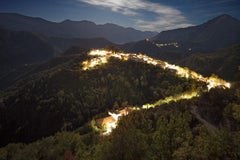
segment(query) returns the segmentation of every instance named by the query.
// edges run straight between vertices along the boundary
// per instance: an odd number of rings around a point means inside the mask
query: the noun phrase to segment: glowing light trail
[[[169,103],[173,101],[178,101],[184,99],[191,99],[191,98],[199,96],[197,91],[193,91],[195,92],[184,93],[179,95],[166,97],[165,99],[161,99],[156,102],[152,104],[144,104],[142,107],[142,109],[145,109],[154,108],[163,104],[165,104]]]
[[[189,78],[204,82],[207,84],[208,90],[212,88],[219,87],[226,88],[230,88],[230,83],[225,81],[225,80],[215,77],[203,77],[202,75],[190,70],[187,68],[185,68],[159,60],[150,57],[146,55],[133,53],[129,53],[115,52],[104,50],[93,50],[89,52],[90,57],[91,56],[95,56],[96,57],[92,59],[89,61],[85,61],[81,64],[83,64],[83,70],[89,70],[94,68],[94,67],[108,63],[108,58],[113,57],[117,58],[121,60],[129,60],[129,59],[149,64],[156,66],[158,66],[164,69],[166,69],[175,70],[177,75],[181,77]]]
[[[176,101],[174,102],[184,99],[190,99],[198,96],[198,92],[194,91],[196,92],[192,92],[180,94],[179,95],[166,97],[165,99],[161,99],[156,102],[152,104],[145,104],[140,108],[138,107],[126,108],[120,111],[116,111],[119,113],[109,112],[108,113],[110,116],[103,118],[101,125],[106,130],[101,134],[104,135],[109,135],[112,131],[112,130],[116,128],[120,117],[128,115],[129,112],[133,110],[147,109],[154,108],[158,106],[160,106],[164,104],[171,103],[169,102]]]
[[[121,60],[132,60],[149,64],[156,66],[158,66],[164,69],[167,69],[174,70],[178,76],[182,77],[189,78],[206,83],[207,85],[208,91],[212,88],[220,87],[225,89],[226,88],[230,88],[231,84],[222,79],[213,76],[209,77],[205,77],[187,68],[185,68],[171,64],[168,63],[160,60],[154,59],[146,55],[133,53],[129,53],[115,52],[104,50],[93,50],[88,53],[89,55],[95,57],[90,60],[82,62],[83,68],[81,69],[86,70],[88,70],[93,69],[98,66],[101,65],[108,63],[109,58],[113,57],[117,58]],[[156,102],[152,104],[144,104],[141,108],[135,107],[131,108],[131,110],[147,109],[152,108],[159,106],[163,104],[169,103],[173,101],[178,101],[184,99],[190,99],[198,96],[198,92],[196,91],[192,91],[194,92],[189,92],[178,95],[167,97],[165,99],[161,99]],[[115,113],[110,112],[108,113],[110,116],[103,118],[101,126],[105,126],[106,130],[103,134],[104,135],[109,135],[112,131],[114,129],[117,127],[117,122],[119,121],[119,117],[127,115],[129,112],[124,109]]]

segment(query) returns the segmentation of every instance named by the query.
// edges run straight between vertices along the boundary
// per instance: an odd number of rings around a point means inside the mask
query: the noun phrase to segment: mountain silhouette
[[[227,46],[240,42],[240,20],[236,19],[229,15],[224,14],[217,17],[207,22],[197,26],[195,26],[184,28],[177,29],[166,31],[164,31],[160,33],[156,36],[151,39],[154,43],[163,43],[178,42],[180,45],[179,50],[186,51],[191,50],[191,52],[207,52],[227,47]]]
[[[51,37],[74,38],[93,38],[102,37],[106,39],[115,43],[124,43],[134,41],[136,41],[155,36],[158,33],[154,32],[146,32],[148,31],[143,32],[132,28],[126,28],[113,24],[109,23],[101,25],[98,25],[92,22],[84,20],[85,21],[79,21],[65,20],[59,23],[53,22],[48,21],[41,18],[36,18],[22,15],[14,13],[0,13],[0,27],[7,29],[21,31],[27,31],[39,33],[44,34]]]

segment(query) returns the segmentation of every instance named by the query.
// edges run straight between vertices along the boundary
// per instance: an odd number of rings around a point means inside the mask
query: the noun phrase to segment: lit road
[[[92,59],[82,62],[83,68],[81,69],[86,70],[97,69],[98,66],[105,64],[107,64],[110,58],[113,57],[125,61],[129,60],[133,60],[139,62],[145,63],[163,68],[163,69],[167,69],[175,71],[176,74],[181,77],[189,78],[206,83],[208,91],[213,88],[220,87],[225,89],[231,87],[230,83],[220,78],[211,76],[212,77],[205,77],[200,74],[193,71],[187,68],[185,68],[172,64],[170,64],[167,62],[152,58],[146,55],[142,54],[130,53],[116,52],[105,50],[93,50],[88,53],[88,55],[93,57]],[[191,98],[199,96],[199,95],[198,91],[191,91],[193,92],[188,92],[177,95],[171,96],[164,99],[161,99],[151,104],[145,104],[141,106],[143,107],[132,107],[131,111],[132,110],[134,110],[147,109],[157,107],[170,102],[185,99],[191,99]],[[116,128],[119,117],[126,115],[128,115],[120,112],[115,112],[117,113],[110,113],[108,114],[114,118],[105,117],[112,120],[110,121],[112,122],[105,120],[103,125],[106,126],[106,130],[105,135],[110,134],[113,129]]]

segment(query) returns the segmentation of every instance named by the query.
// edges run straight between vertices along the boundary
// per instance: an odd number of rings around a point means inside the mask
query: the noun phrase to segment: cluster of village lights
[[[88,53],[88,55],[93,57],[92,59],[82,62],[83,68],[81,69],[86,70],[90,70],[95,68],[98,66],[108,63],[109,59],[109,58],[114,57],[118,59],[126,61],[127,60],[131,60],[135,61],[149,64],[160,67],[164,69],[167,69],[174,70],[178,76],[182,77],[189,78],[206,83],[207,85],[208,91],[212,88],[221,87],[225,89],[225,88],[229,88],[231,87],[230,83],[222,79],[213,76],[209,77],[205,77],[187,68],[185,68],[172,64],[167,63],[167,62],[152,58],[148,56],[143,54],[129,53],[117,52],[106,50],[93,50]],[[142,106],[142,109],[146,109],[153,108],[172,101],[177,101],[183,99],[190,99],[199,95],[197,91],[193,91],[193,92],[184,93],[179,95],[167,97],[165,99],[161,99],[156,102],[152,104],[146,104]],[[105,135],[110,134],[113,129],[116,128],[119,117],[126,115],[127,111],[125,114],[121,113],[113,113],[109,112],[110,117],[105,117],[109,119],[105,121],[103,125],[105,126],[106,130]],[[138,109],[140,108],[133,107],[132,110]]]

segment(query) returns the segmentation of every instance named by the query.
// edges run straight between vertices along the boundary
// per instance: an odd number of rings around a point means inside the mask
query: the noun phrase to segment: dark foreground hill
[[[161,68],[144,64],[139,62],[127,61],[121,61],[113,59],[107,64],[102,66],[95,70],[87,71],[82,71],[82,61],[88,58],[85,54],[71,54],[58,57],[45,64],[29,76],[24,77],[13,86],[3,93],[1,97],[0,116],[0,136],[4,137],[1,141],[1,146],[12,142],[30,142],[38,139],[44,136],[48,136],[60,130],[73,130],[89,121],[96,115],[105,112],[113,107],[115,103],[121,105],[141,105],[148,102],[156,101],[157,99],[183,92],[191,89],[192,86],[196,86],[196,82],[180,78],[175,75],[171,72],[162,70]]]
[[[178,160],[180,156],[183,159],[194,159],[198,160],[205,159],[232,159],[236,160],[240,158],[239,148],[240,140],[239,116],[236,116],[240,113],[239,106],[239,98],[237,99],[237,93],[232,90],[226,90],[216,89],[196,99],[167,104],[155,109],[135,111],[124,117],[120,121],[117,128],[108,136],[100,136],[98,132],[92,128],[92,123],[88,123],[74,131],[61,131],[51,136],[46,137],[29,144],[19,143],[12,143],[0,149],[0,159],[6,159],[13,160],[17,158],[26,160],[37,159],[58,159],[62,160],[71,159],[79,159],[120,160],[139,159],[137,160],[152,159],[169,159]],[[206,126],[198,119],[209,121],[208,123],[214,126],[212,130],[208,130]],[[191,114],[192,104],[196,108],[194,114]],[[194,117],[196,113],[198,118]],[[42,126],[36,126],[37,129]],[[211,122],[208,118],[212,119]]]
[[[239,95],[240,88],[237,81],[232,89],[213,89],[206,93],[201,93],[199,97],[189,100],[184,100],[170,103],[148,110],[135,111],[120,120],[117,128],[108,137],[100,136],[98,132],[92,128],[93,121],[89,123],[92,119],[106,116],[107,111],[132,106],[139,106],[173,95],[200,88],[204,85],[190,79],[179,78],[171,71],[162,69],[151,65],[133,61],[122,61],[112,58],[107,64],[100,66],[93,70],[82,70],[82,62],[90,58],[84,53],[73,54],[74,50],[56,58],[41,65],[30,74],[24,77],[0,95],[0,128],[1,146],[6,146],[0,149],[0,159],[60,159],[64,160],[71,159],[127,160],[132,159],[183,159],[239,159],[240,154],[238,149],[240,142]],[[212,130],[202,122],[203,120],[212,125]]]

